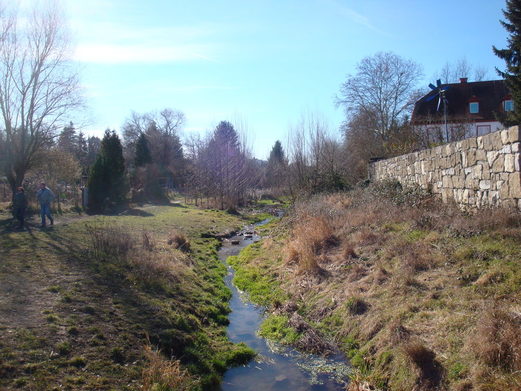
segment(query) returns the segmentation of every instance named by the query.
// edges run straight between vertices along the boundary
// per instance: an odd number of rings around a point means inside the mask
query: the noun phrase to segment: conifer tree
[[[135,167],[141,167],[152,162],[152,159],[147,139],[145,134],[141,133],[136,143],[135,152]]]
[[[101,144],[101,149],[91,170],[88,183],[89,195],[89,209],[94,212],[104,212],[109,205],[117,205],[123,203],[125,199],[127,191],[127,187],[125,175],[125,168],[121,142],[116,133],[107,129]]]
[[[510,35],[508,38],[508,44],[506,49],[497,49],[494,45],[493,50],[496,55],[505,61],[506,65],[505,72],[496,68],[499,75],[505,79],[511,93],[514,104],[514,111],[509,113],[503,121],[504,125],[516,125],[521,124],[521,0],[506,0],[506,10],[502,10],[506,20],[500,22]]]
[[[269,187],[276,188],[281,187],[284,181],[284,176],[287,168],[287,164],[283,148],[282,147],[281,143],[278,139],[274,145],[270,153],[266,169],[266,176],[265,185]]]

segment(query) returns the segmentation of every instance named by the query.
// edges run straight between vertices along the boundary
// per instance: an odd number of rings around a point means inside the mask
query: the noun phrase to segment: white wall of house
[[[504,127],[499,121],[488,121],[488,122],[458,123],[447,123],[450,140],[448,141],[454,141],[458,139],[475,137],[480,136],[504,129]],[[416,127],[422,134],[428,134],[428,141],[435,142],[447,141],[445,135],[445,124],[430,124],[428,125],[420,125]],[[465,137],[462,137],[463,133]]]

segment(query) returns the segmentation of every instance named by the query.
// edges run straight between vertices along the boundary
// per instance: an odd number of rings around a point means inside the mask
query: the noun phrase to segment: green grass
[[[26,389],[51,388],[66,379],[76,389],[123,390],[140,379],[145,362],[142,347],[148,343],[159,347],[166,357],[175,357],[199,379],[196,388],[207,388],[219,380],[220,375],[227,367],[244,363],[254,355],[252,350],[241,344],[231,344],[226,335],[228,301],[231,294],[223,281],[227,268],[217,259],[218,237],[242,227],[249,219],[214,210],[205,210],[179,205],[175,206],[150,206],[119,216],[88,216],[61,224],[46,230],[33,229],[29,232],[0,231],[0,292],[13,274],[21,280],[18,298],[28,297],[21,319],[0,320],[0,325],[16,332],[0,335],[0,388],[23,384]],[[87,229],[102,230],[113,225],[135,237],[138,247],[142,231],[151,233],[158,244],[157,253],[173,251],[166,243],[171,230],[182,231],[188,238],[192,247],[185,265],[179,265],[179,273],[167,278],[146,279],[133,264],[120,257],[93,251]],[[29,377],[25,376],[22,364],[38,363],[38,369]],[[52,345],[55,357],[49,361],[49,349]]]
[[[292,345],[296,343],[300,337],[300,334],[293,328],[288,324],[288,317],[284,315],[269,315],[263,322],[260,327],[259,331],[259,335],[266,338],[276,341],[280,343],[288,345]]]
[[[238,256],[229,257],[227,261],[236,271],[233,281],[236,286],[241,290],[247,292],[251,301],[259,305],[268,306],[285,301],[288,296],[281,290],[276,278],[271,267],[276,262],[270,262],[269,255],[263,253],[262,247],[262,242],[257,242],[243,249]],[[252,265],[252,260],[258,260],[262,257],[262,266]]]

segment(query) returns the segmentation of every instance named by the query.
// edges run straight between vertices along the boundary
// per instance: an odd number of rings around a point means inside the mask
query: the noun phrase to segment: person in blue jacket
[[[50,225],[54,225],[54,220],[51,214],[51,204],[54,199],[54,193],[47,187],[45,183],[42,182],[40,185],[40,188],[37,193],[37,199],[40,205],[41,221],[41,227],[46,227],[46,217],[50,220]]]

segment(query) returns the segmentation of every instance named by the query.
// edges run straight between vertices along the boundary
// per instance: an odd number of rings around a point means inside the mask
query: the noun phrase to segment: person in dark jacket
[[[41,227],[46,227],[46,217],[48,217],[50,221],[50,225],[54,225],[54,220],[51,214],[51,204],[54,199],[54,193],[47,187],[45,183],[42,182],[40,185],[40,188],[37,193],[37,199],[40,205],[41,219]]]
[[[25,195],[24,188],[22,187],[18,187],[13,200],[13,212],[14,216],[19,222],[19,228],[22,229],[24,228],[25,214],[27,206],[27,199]]]

